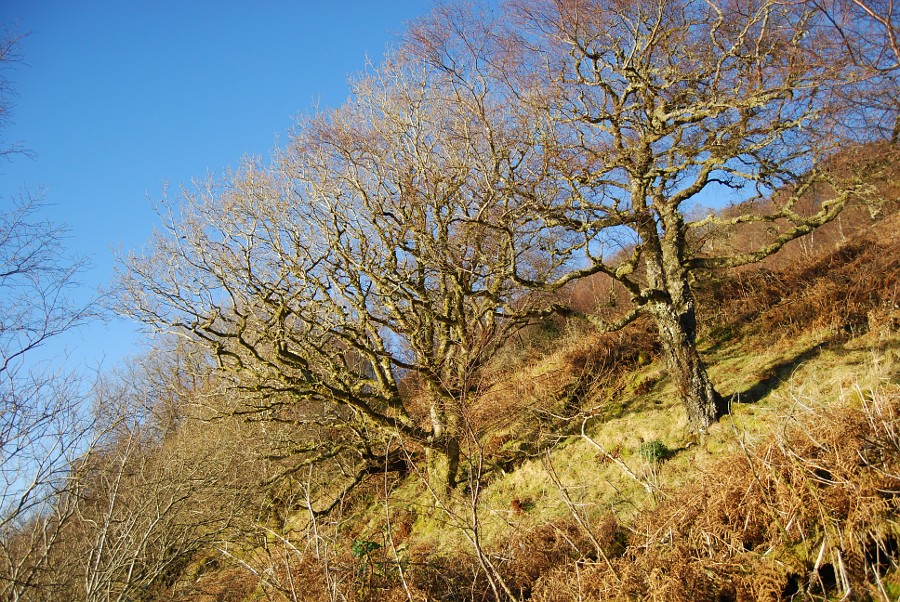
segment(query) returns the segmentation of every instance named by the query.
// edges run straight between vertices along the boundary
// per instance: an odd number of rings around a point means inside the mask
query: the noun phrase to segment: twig
[[[390,544],[398,570],[401,582],[409,602],[413,602],[413,598],[406,579],[404,569],[393,537],[389,503],[390,489],[388,479],[388,464],[390,456],[390,447],[393,440],[393,434],[387,442],[384,456],[385,460],[384,482],[385,502],[385,510],[387,534],[387,539]]]
[[[604,561],[617,581],[621,582],[621,580],[604,550],[585,519],[581,515],[568,493],[567,489],[562,483],[553,466],[549,448],[546,453],[545,467],[554,484],[557,488],[564,502],[569,509],[573,517],[587,535],[594,546],[598,554]]]
[[[644,487],[650,497],[655,499],[654,494],[654,486],[642,479],[628,467],[626,463],[609,452],[605,448],[586,433],[586,425],[590,417],[586,416],[582,422],[581,431],[582,437],[600,451],[606,458],[614,463],[618,466],[629,476]]]

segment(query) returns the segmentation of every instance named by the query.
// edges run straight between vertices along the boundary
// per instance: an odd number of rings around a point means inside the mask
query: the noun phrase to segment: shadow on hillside
[[[822,349],[828,345],[828,341],[824,341],[804,350],[793,356],[774,363],[765,369],[763,378],[746,389],[730,395],[731,403],[751,404],[759,402],[784,382],[797,367],[818,355]]]

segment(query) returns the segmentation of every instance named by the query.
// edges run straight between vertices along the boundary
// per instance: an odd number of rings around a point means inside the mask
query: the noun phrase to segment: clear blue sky
[[[28,34],[21,47],[24,63],[6,72],[18,97],[3,140],[20,141],[35,154],[34,160],[21,157],[0,165],[0,203],[6,204],[16,191],[46,187],[47,216],[70,227],[69,246],[75,251],[90,258],[94,267],[82,279],[90,290],[107,285],[112,276],[113,248],[136,249],[148,238],[157,220],[147,200],[160,197],[164,181],[174,186],[238,163],[245,153],[266,157],[297,116],[316,106],[337,106],[347,98],[347,77],[364,68],[367,56],[377,61],[409,20],[429,10],[431,0],[313,1],[106,0],[102,1],[0,0],[0,21],[5,29]],[[74,361],[109,367],[135,351],[141,339],[131,324],[116,322],[108,326],[94,325],[63,342]]]

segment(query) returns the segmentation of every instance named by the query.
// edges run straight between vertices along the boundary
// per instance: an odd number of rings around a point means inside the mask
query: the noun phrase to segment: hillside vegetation
[[[577,324],[554,323],[528,332],[497,361],[497,373],[472,406],[464,452],[469,470],[463,484],[446,499],[430,486],[411,449],[407,471],[372,476],[327,515],[315,517],[302,510],[311,483],[298,473],[293,488],[281,492],[282,514],[230,535],[230,542],[200,549],[156,596],[184,600],[480,600],[503,596],[524,600],[673,600],[896,599],[900,592],[898,505],[900,501],[900,262],[900,215],[895,212],[875,224],[857,224],[841,243],[787,251],[806,260],[801,264],[785,257],[729,277],[714,278],[700,288],[700,307],[708,325],[700,342],[713,378],[732,404],[731,413],[703,435],[691,434],[650,329],[639,323],[616,335],[591,333]]]
[[[41,436],[30,457],[67,445],[41,483],[14,474],[0,508],[0,596],[11,600],[350,601],[769,600],[900,599],[900,210],[900,52],[893,4],[869,1],[517,0],[497,6],[445,3],[412,24],[383,61],[353,79],[346,104],[302,119],[269,163],[250,157],[235,171],[203,181],[158,204],[161,227],[142,250],[119,258],[114,308],[158,334],[151,352],[102,377],[92,393],[92,418],[75,437],[53,431],[62,410],[18,437]]]
[[[767,263],[729,275],[719,274],[698,285],[698,302],[705,326],[699,343],[713,379],[731,404],[730,414],[703,434],[692,432],[664,366],[652,327],[641,320],[616,334],[601,334],[580,321],[552,321],[529,328],[499,354],[466,415],[465,475],[448,497],[423,469],[421,448],[405,447],[404,467],[370,474],[325,515],[309,512],[340,489],[340,467],[290,466],[290,477],[276,481],[265,476],[285,471],[274,453],[280,436],[243,419],[195,423],[192,406],[150,454],[171,465],[175,457],[198,463],[187,482],[199,515],[230,516],[222,528],[200,527],[194,548],[177,549],[183,556],[144,594],[149,599],[206,600],[631,600],[896,599],[900,592],[898,505],[900,501],[900,282],[900,216],[892,204],[883,219],[873,222],[863,207],[851,210],[813,245],[789,247]],[[205,461],[244,468],[227,479],[213,469],[217,490],[205,492],[196,477]],[[215,498],[241,501],[229,514],[211,510]],[[216,391],[181,391],[187,400],[216,397]]]
[[[208,356],[178,342],[135,363],[135,368],[98,388],[96,409],[104,436],[72,469],[74,511],[62,497],[55,513],[23,525],[6,550],[42,550],[34,536],[55,535],[47,563],[31,576],[30,599],[120,599],[200,601],[323,600],[895,600],[900,594],[900,281],[900,225],[894,177],[880,187],[883,202],[874,221],[867,206],[853,205],[814,240],[788,246],[765,262],[734,272],[709,274],[695,284],[702,327],[698,343],[712,378],[729,404],[729,413],[703,433],[692,429],[664,361],[655,330],[649,320],[638,320],[616,333],[599,333],[583,318],[550,318],[522,329],[488,363],[463,414],[460,480],[448,493],[428,469],[427,450],[401,437],[368,433],[371,455],[384,463],[359,475],[338,456],[312,461],[301,453],[309,438],[303,408],[258,409],[229,402],[237,393],[211,371]],[[573,303],[609,305],[609,285],[584,281],[561,293]],[[427,420],[427,393],[411,378],[405,385],[416,419]]]

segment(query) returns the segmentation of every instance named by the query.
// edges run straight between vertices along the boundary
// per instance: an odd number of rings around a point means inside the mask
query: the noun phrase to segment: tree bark
[[[444,406],[444,399],[438,398],[432,402],[431,410],[432,432],[432,446],[426,450],[427,473],[429,482],[436,493],[447,496],[457,484],[460,458],[460,444],[458,434],[458,423],[453,412],[448,412]]]
[[[686,409],[691,429],[703,432],[713,423],[728,412],[727,403],[715,389],[709,377],[705,366],[696,347],[696,317],[692,301],[680,304],[669,301],[654,304],[651,311],[657,323],[660,341],[668,369]]]

